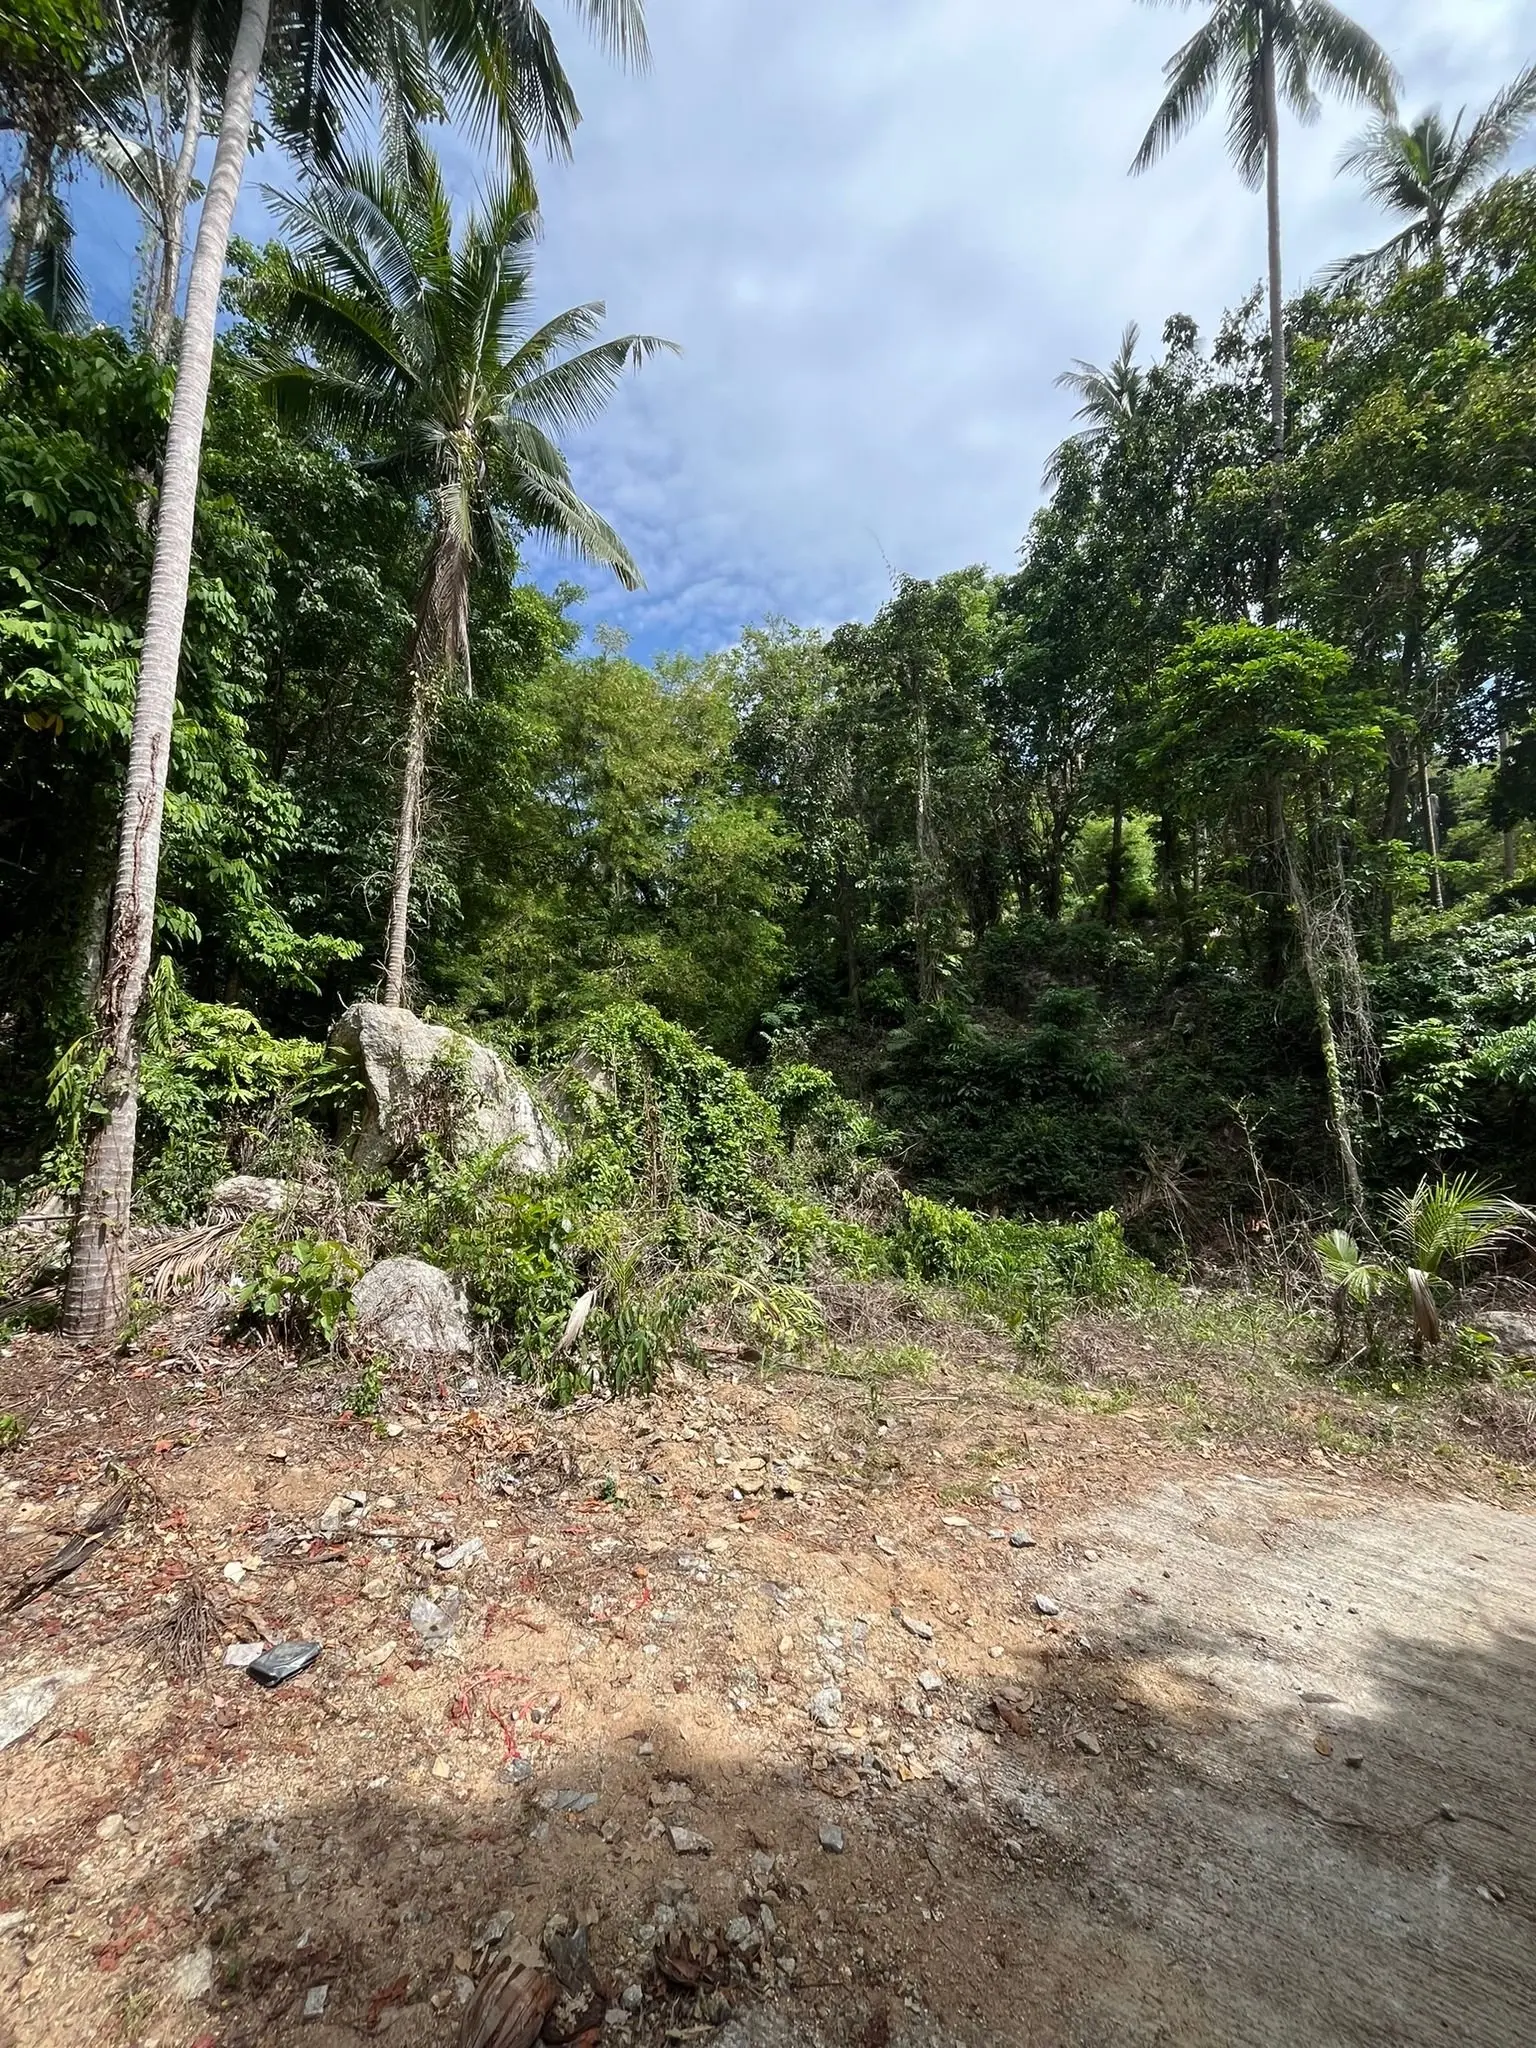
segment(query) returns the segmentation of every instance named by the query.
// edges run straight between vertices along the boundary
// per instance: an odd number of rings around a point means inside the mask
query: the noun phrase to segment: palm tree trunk
[[[419,838],[423,796],[428,718],[427,679],[419,665],[413,662],[410,685],[410,711],[386,948],[384,1002],[389,1007],[403,1007],[404,999],[411,885]]]
[[[193,20],[188,54],[183,127],[177,160],[172,168],[165,203],[165,218],[147,330],[149,351],[162,362],[170,357],[185,240],[186,217],[202,128],[201,65],[204,50],[201,11]]]
[[[3,282],[7,289],[24,290],[52,177],[55,143],[35,135],[28,135],[11,241],[7,254]]]
[[[1279,112],[1273,29],[1266,23],[1261,58],[1265,122],[1265,144],[1272,433],[1272,459],[1275,469],[1264,573],[1263,622],[1273,624],[1278,616],[1279,587],[1284,535],[1279,471],[1286,452],[1286,358],[1283,289],[1281,214],[1279,171]]]
[[[192,264],[162,479],[159,516],[121,818],[118,866],[97,1017],[103,1068],[96,1115],[87,1142],[60,1327],[67,1336],[94,1342],[115,1340],[127,1305],[127,1259],[138,1098],[137,1021],[150,964],[166,783],[191,564],[202,444],[225,256],[249,144],[256,90],[266,45],[271,0],[244,0],[226,87],[222,120]]]

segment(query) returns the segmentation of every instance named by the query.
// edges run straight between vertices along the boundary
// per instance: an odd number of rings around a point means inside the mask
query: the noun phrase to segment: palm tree
[[[1246,185],[1255,190],[1263,180],[1267,190],[1271,400],[1275,460],[1283,459],[1286,427],[1286,382],[1279,171],[1279,109],[1281,97],[1302,122],[1315,122],[1321,108],[1314,81],[1351,100],[1374,103],[1385,112],[1393,111],[1398,80],[1393,65],[1372,37],[1328,0],[1216,0],[1209,18],[1165,65],[1166,93],[1131,168],[1144,172],[1200,119],[1223,84],[1229,92],[1228,136],[1231,154]],[[1193,0],[1147,0],[1147,4],[1191,5]]]
[[[469,598],[475,566],[504,566],[508,527],[538,534],[613,572],[627,589],[639,587],[638,571],[616,532],[578,497],[553,434],[594,418],[626,368],[673,344],[640,334],[588,345],[604,309],[584,304],[537,325],[531,317],[531,247],[538,226],[525,185],[514,177],[486,197],[455,243],[451,207],[436,160],[413,133],[397,141],[382,160],[356,160],[300,198],[269,194],[289,237],[287,301],[276,342],[258,364],[266,388],[287,420],[339,439],[427,505],[430,531],[407,661],[408,719],[386,954],[384,1001],[398,1007],[404,996],[411,882],[418,843],[427,748],[434,705],[446,684],[470,677]]]
[[[1105,447],[1117,432],[1133,423],[1139,414],[1146,390],[1146,373],[1134,362],[1139,339],[1139,326],[1132,321],[1123,331],[1119,352],[1106,370],[1082,359],[1074,359],[1072,367],[1056,376],[1056,385],[1077,395],[1082,401],[1072,417],[1087,424],[1067,438],[1046,467],[1046,486],[1060,481],[1065,450],[1073,445],[1091,453]]]
[[[138,1097],[137,1024],[150,968],[169,752],[191,567],[203,434],[228,241],[250,143],[257,90],[274,55],[273,103],[285,131],[297,131],[323,156],[333,151],[347,115],[381,81],[412,112],[448,105],[497,138],[514,169],[525,174],[532,143],[567,153],[579,113],[547,23],[533,0],[208,0],[210,39],[223,48],[224,29],[234,20],[217,137],[188,278],[120,823],[117,868],[99,991],[96,1111],[87,1139],[61,1319],[64,1334],[94,1342],[115,1337],[126,1309],[128,1244]],[[643,0],[574,0],[580,13],[618,55],[644,61]]]
[[[1531,65],[1467,127],[1464,108],[1448,126],[1438,107],[1428,111],[1409,128],[1387,115],[1375,121],[1339,161],[1340,172],[1360,174],[1371,198],[1408,223],[1381,248],[1345,259],[1328,273],[1331,280],[1350,285],[1442,254],[1446,228],[1458,209],[1505,160],[1536,111],[1536,67]]]

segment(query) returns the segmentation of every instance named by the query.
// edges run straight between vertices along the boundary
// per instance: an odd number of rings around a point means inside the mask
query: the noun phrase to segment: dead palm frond
[[[129,1255],[129,1271],[155,1302],[167,1302],[173,1294],[201,1288],[222,1263],[221,1253],[230,1252],[249,1218],[241,1218],[202,1225],[139,1247]],[[52,1284],[11,1298],[0,1305],[8,1311],[49,1305],[57,1299],[58,1288]]]

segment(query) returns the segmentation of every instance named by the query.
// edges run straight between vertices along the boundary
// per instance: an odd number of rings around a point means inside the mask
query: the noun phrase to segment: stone
[[[819,1835],[820,1846],[825,1853],[840,1855],[844,1853],[846,1845],[843,1829],[836,1826],[828,1826],[821,1829]]]
[[[123,1832],[125,1825],[124,1817],[121,1812],[108,1812],[98,1824],[95,1831],[98,1839],[104,1841],[111,1841]]]
[[[472,1357],[475,1347],[475,1331],[466,1290],[458,1280],[427,1262],[410,1256],[380,1260],[359,1281],[353,1291],[355,1318],[353,1341],[358,1347],[375,1349],[393,1357],[455,1359]]]
[[[1010,1532],[1008,1539],[1011,1547],[1018,1549],[1034,1547],[1035,1539],[1027,1530],[1020,1528]]]
[[[327,1982],[309,1987],[305,1994],[302,2011],[304,2019],[318,2019],[325,2013],[330,1987]]]
[[[1075,1730],[1073,1736],[1073,1740],[1076,1747],[1085,1754],[1096,1757],[1102,1754],[1100,1740],[1089,1730]]]
[[[458,1032],[426,1023],[407,1010],[363,1002],[349,1007],[332,1031],[329,1050],[356,1071],[366,1090],[362,1109],[345,1141],[353,1163],[367,1173],[388,1169],[417,1150],[428,1135],[436,1138],[450,1158],[504,1150],[509,1170],[526,1174],[550,1174],[563,1162],[566,1149],[524,1082],[489,1048]]]
[[[51,1711],[60,1692],[69,1680],[69,1673],[34,1677],[0,1693],[0,1750],[4,1750],[32,1731]]]
[[[169,1987],[172,1996],[183,2000],[194,2001],[207,1995],[212,1991],[213,1975],[213,1955],[211,1946],[205,1945],[180,1956],[171,1968]]]
[[[1059,1616],[1062,1610],[1058,1602],[1048,1594],[1040,1593],[1035,1596],[1033,1604],[1036,1612],[1042,1616],[1051,1617]]]
[[[251,1175],[233,1175],[220,1180],[210,1190],[208,1201],[210,1216],[219,1220],[263,1214],[278,1215],[297,1205],[302,1192],[296,1184],[280,1179]]]
[[[644,1991],[639,1981],[633,1981],[625,1987],[620,2003],[627,2014],[634,2014],[640,2012],[644,2003]]]
[[[938,1673],[932,1670],[925,1670],[919,1674],[918,1683],[923,1691],[930,1694],[938,1692],[942,1689],[944,1681]]]
[[[712,1853],[713,1845],[711,1839],[691,1828],[673,1824],[667,1830],[673,1849],[679,1855],[707,1855]]]
[[[840,1689],[833,1684],[820,1689],[808,1703],[808,1712],[814,1724],[819,1728],[830,1730],[840,1727],[842,1716],[842,1697]]]
[[[462,1600],[458,1588],[450,1588],[439,1602],[422,1595],[413,1600],[409,1609],[409,1619],[412,1627],[429,1650],[440,1651],[448,1648],[456,1631],[461,1613]]]
[[[231,1585],[237,1587],[242,1584],[247,1574],[245,1566],[237,1561],[233,1561],[223,1566],[223,1577]]]
[[[1494,1309],[1483,1312],[1475,1318],[1474,1326],[1490,1337],[1501,1353],[1511,1358],[1536,1359],[1536,1317],[1509,1310]]]
[[[474,1535],[447,1551],[436,1555],[435,1561],[438,1571],[449,1572],[473,1564],[486,1556],[486,1547],[482,1538]]]
[[[901,1625],[906,1631],[922,1642],[931,1643],[934,1639],[934,1630],[929,1623],[902,1613],[899,1617]]]

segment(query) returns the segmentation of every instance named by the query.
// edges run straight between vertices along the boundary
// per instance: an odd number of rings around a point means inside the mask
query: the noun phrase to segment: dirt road
[[[0,1405],[31,1405],[33,1429],[0,1468],[6,1583],[49,1552],[124,1462],[139,1484],[130,1520],[80,1573],[0,1623],[0,1692],[50,1672],[67,1677],[51,1714],[0,1758],[0,2041],[27,2048],[112,2040],[164,2048],[455,2042],[461,2005],[509,1926],[537,1938],[550,1914],[585,1921],[612,2000],[604,2044],[1008,2044],[1008,2048],[1420,2048],[1525,2048],[1536,2032],[1536,1523],[1519,1509],[1285,1462],[1181,1457],[1146,1416],[1077,1416],[1012,1397],[1005,1381],[886,1389],[799,1379],[679,1380],[648,1403],[551,1419],[519,1407],[465,1415],[453,1401],[399,1410],[396,1436],[336,1422],[330,1392],[277,1361],[211,1349],[124,1375],[29,1339],[0,1361]],[[167,1614],[190,1573],[212,1589],[221,1633],[202,1677],[169,1677],[136,1631]],[[325,1643],[315,1670],[269,1693],[217,1662],[228,1644],[302,1636]],[[422,1634],[423,1597],[447,1624]],[[440,1565],[473,1536],[484,1554]]]

